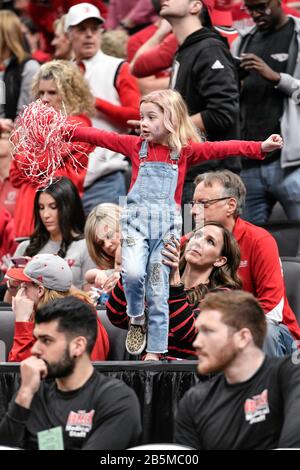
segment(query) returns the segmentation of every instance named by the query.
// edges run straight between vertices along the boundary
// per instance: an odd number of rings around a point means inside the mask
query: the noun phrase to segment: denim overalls
[[[145,307],[144,302],[146,296],[148,311],[148,331],[147,352],[164,353],[168,351],[169,308],[168,302],[169,294],[169,280],[170,268],[162,263],[163,256],[161,252],[165,241],[169,240],[173,236],[178,240],[181,234],[182,220],[180,210],[176,205],[174,198],[178,177],[178,153],[173,151],[170,154],[170,163],[160,162],[147,162],[148,143],[143,141],[139,152],[140,164],[137,179],[127,197],[127,206],[123,209],[121,217],[122,243],[122,278],[127,304],[127,313],[129,317],[143,316]]]

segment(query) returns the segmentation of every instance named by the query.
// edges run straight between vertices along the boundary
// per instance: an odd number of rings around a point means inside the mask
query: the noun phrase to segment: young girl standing
[[[132,179],[126,203],[121,217],[122,255],[122,276],[127,305],[127,313],[130,319],[126,343],[126,347],[129,353],[135,355],[141,354],[146,345],[146,328],[148,332],[146,360],[158,360],[168,349],[168,334],[169,314],[168,301],[170,268],[164,264],[162,252],[164,244],[171,242],[173,237],[179,240],[182,223],[180,206],[185,174],[190,166],[205,160],[223,158],[232,155],[263,159],[263,152],[272,151],[282,146],[282,138],[278,135],[273,135],[263,142],[234,141],[214,142],[202,142],[193,125],[182,97],[178,92],[171,90],[153,91],[142,98],[140,107],[141,117],[141,136],[121,135],[92,128],[77,127],[72,138],[77,141],[82,141],[106,148],[128,156],[132,162]],[[147,328],[145,313],[145,297],[148,309]]]

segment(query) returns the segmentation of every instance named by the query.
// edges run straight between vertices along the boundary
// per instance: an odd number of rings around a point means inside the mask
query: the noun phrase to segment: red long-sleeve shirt
[[[178,177],[177,186],[175,194],[175,203],[181,204],[183,186],[186,173],[190,166],[194,165],[206,160],[215,159],[222,159],[229,156],[238,156],[242,155],[251,158],[264,159],[261,149],[261,142],[245,141],[234,141],[212,142],[207,142],[191,143],[182,149],[178,163]],[[141,137],[130,135],[122,135],[93,128],[76,127],[73,137],[74,140],[79,141],[88,142],[97,146],[103,147],[124,155],[131,159],[132,165],[132,177],[130,189],[136,180],[140,163],[139,158],[139,151],[142,141]],[[150,142],[147,161],[157,162],[166,162],[171,163],[170,156],[170,149],[166,146],[158,144],[152,145]]]
[[[174,60],[175,53],[178,47],[178,42],[174,34],[172,32],[163,40],[161,44],[145,52],[136,58],[132,71],[135,76],[140,78],[153,75],[172,66],[173,58]]]
[[[241,253],[241,261],[239,270],[239,274],[243,283],[243,289],[253,294],[259,301],[262,308],[268,317],[283,323],[288,327],[295,339],[300,339],[300,329],[296,317],[289,304],[286,295],[284,281],[279,257],[278,248],[275,239],[267,231],[248,222],[238,217],[233,230],[233,234],[238,242]]]
[[[135,33],[130,36],[129,37],[127,43],[127,59],[130,63],[131,62],[136,53],[141,46],[157,31],[157,26],[154,24],[152,24]]]

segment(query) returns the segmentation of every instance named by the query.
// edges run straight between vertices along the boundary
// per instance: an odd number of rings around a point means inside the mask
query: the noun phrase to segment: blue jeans
[[[86,217],[92,209],[96,206],[101,203],[112,203],[119,204],[119,197],[126,195],[125,175],[123,171],[118,171],[102,177],[96,180],[92,185],[85,189],[82,199],[84,209]]]
[[[267,164],[262,164],[258,162],[255,166],[248,167],[245,164],[240,175],[245,184],[247,191],[245,209],[243,212],[243,218],[255,224],[261,224],[267,222],[275,203],[279,201],[290,220],[300,220],[300,168],[282,169],[280,165],[279,159]]]
[[[148,327],[147,352],[164,353],[168,351],[169,309],[168,303],[169,289],[169,277],[170,269],[162,263],[163,256],[161,252],[165,241],[169,239],[172,234],[177,240],[180,236],[181,224],[181,215],[174,203],[174,196],[176,188],[178,175],[178,168],[171,164],[159,162],[147,162],[140,166],[138,176],[133,187],[128,195],[127,206],[123,209],[121,217],[122,239],[122,275],[124,290],[127,302],[127,313],[129,317],[136,317],[144,314],[145,302],[145,296],[148,308]]]
[[[282,324],[283,323],[278,324],[267,322],[267,334],[264,343],[263,350],[266,354],[271,357],[280,357],[291,354],[298,348],[293,343],[294,339],[286,325]]]

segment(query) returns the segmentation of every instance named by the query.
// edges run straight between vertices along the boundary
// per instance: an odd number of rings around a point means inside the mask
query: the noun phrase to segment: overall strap
[[[143,140],[139,151],[139,158],[141,162],[141,166],[143,164],[145,159],[147,158],[148,154],[148,142],[145,140]]]
[[[170,158],[173,163],[173,160],[176,164],[177,163],[180,157],[179,152],[176,150],[172,150],[170,153]]]
[[[170,153],[170,158],[172,163],[172,167],[175,171],[177,169],[178,165],[178,161],[180,157],[180,155],[178,151],[176,150],[172,150]]]

